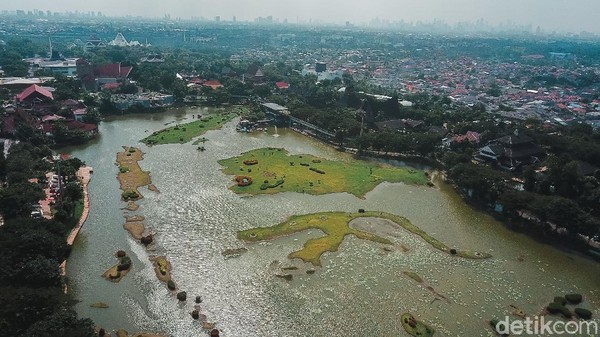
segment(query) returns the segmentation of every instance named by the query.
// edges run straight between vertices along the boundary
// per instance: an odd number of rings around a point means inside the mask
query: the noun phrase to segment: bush
[[[580,294],[567,294],[566,296],[565,294],[565,299],[571,304],[578,304],[582,302],[582,295]]]
[[[279,180],[278,180],[274,183],[269,184],[268,182],[262,184],[260,187],[261,190],[265,190],[270,188],[274,188],[283,184],[285,180],[281,179]]]
[[[319,169],[312,167],[310,167],[309,170],[310,170],[317,173],[321,174],[325,174],[325,172]]]
[[[120,271],[118,272],[128,270],[131,266],[131,264],[129,263],[122,263],[117,266],[117,270]]]
[[[564,307],[558,303],[554,302],[551,302],[546,308],[547,311],[551,314],[557,314],[561,312]]]
[[[119,169],[120,173],[127,173],[129,171],[128,167],[124,166],[120,166]]]
[[[187,295],[185,291],[183,291],[178,293],[177,294],[177,299],[180,301],[186,301]]]
[[[193,310],[191,314],[191,317],[192,315],[193,319],[197,319],[195,320],[199,319],[199,311],[197,310]]]
[[[176,288],[176,286],[173,280],[169,279],[171,280],[168,280],[167,285],[168,289],[171,290],[175,290]]]
[[[117,265],[117,270],[120,271],[128,270],[131,266],[131,260],[128,256],[124,256],[120,258],[120,262],[118,266]]]
[[[554,297],[554,303],[561,304],[559,305],[563,306],[567,304],[567,300],[563,297],[557,296],[558,297]]]
[[[591,319],[592,315],[592,312],[586,309],[580,308],[576,308],[574,311],[577,316],[582,319],[587,320]]]
[[[132,200],[136,200],[141,196],[134,190],[129,190],[122,192],[121,197],[122,195],[122,199],[126,201]]]
[[[126,256],[126,252],[122,250],[118,250],[120,251],[117,251],[116,255],[118,258],[122,258]]]
[[[147,236],[143,236],[140,241],[143,244],[147,246],[153,242],[153,237],[151,234]]]
[[[312,160],[313,163],[321,163],[321,160],[315,159],[316,160]]]
[[[136,149],[134,148],[129,148],[128,152],[131,153],[135,153],[136,151]]]
[[[126,256],[124,256],[120,258],[120,263],[123,264],[131,264],[131,260],[130,257]]]

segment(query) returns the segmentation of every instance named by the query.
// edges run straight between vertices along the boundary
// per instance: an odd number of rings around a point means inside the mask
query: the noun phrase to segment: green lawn
[[[185,143],[189,142],[194,138],[202,135],[207,131],[221,128],[223,125],[238,115],[230,112],[231,113],[225,113],[206,116],[198,120],[189,123],[179,124],[156,132],[140,141],[148,145],[154,145],[178,143]]]
[[[83,213],[84,205],[84,199],[83,197],[80,199],[75,203],[74,212],[73,218],[78,220],[78,221],[80,220]]]
[[[285,149],[273,148],[264,148],[247,152],[239,156],[219,161],[223,167],[223,173],[231,175],[242,175],[252,177],[253,183],[248,186],[241,187],[236,185],[230,187],[234,192],[244,194],[271,194],[288,191],[318,195],[323,194],[345,192],[361,197],[383,181],[394,182],[402,182],[410,184],[426,184],[428,179],[423,171],[389,166],[375,163],[356,160],[346,161],[338,161],[328,160],[310,155],[290,155]],[[260,189],[262,185],[273,185],[280,180],[285,181],[276,187]],[[248,160],[255,160],[259,162],[254,165],[247,165],[243,162]]]
[[[326,212],[293,216],[284,222],[271,227],[263,227],[250,229],[238,232],[237,239],[253,242],[268,240],[310,229],[318,229],[324,232],[326,236],[308,240],[300,251],[290,253],[288,258],[299,258],[316,266],[321,266],[320,256],[327,251],[335,252],[343,241],[346,235],[354,235],[361,239],[386,244],[393,244],[389,240],[370,233],[350,228],[349,223],[354,219],[361,217],[371,217],[387,219],[401,226],[413,234],[417,235],[437,249],[449,254],[451,249],[439,240],[435,239],[405,218],[393,214],[381,212],[348,213],[342,212]],[[464,258],[481,259],[490,257],[490,255],[481,253],[457,250],[456,255]]]

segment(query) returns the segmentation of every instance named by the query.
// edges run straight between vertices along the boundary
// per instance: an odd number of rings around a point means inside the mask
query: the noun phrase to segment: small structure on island
[[[236,175],[235,180],[238,186],[242,187],[251,185],[253,181],[251,176],[237,176]]]

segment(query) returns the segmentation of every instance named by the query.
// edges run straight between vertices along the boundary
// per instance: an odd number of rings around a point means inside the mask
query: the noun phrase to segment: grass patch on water
[[[310,155],[290,155],[285,149],[273,148],[264,148],[250,151],[239,156],[219,161],[225,174],[250,176],[254,183],[248,186],[232,186],[231,188],[234,192],[244,194],[272,194],[289,191],[317,195],[331,193],[347,192],[361,198],[367,193],[383,181],[394,182],[402,182],[410,184],[423,185],[427,183],[428,179],[423,171],[406,168],[401,168],[357,160],[345,161],[328,160]],[[275,188],[260,188],[263,186],[275,183],[280,180],[284,181]],[[250,165],[244,164],[244,161],[249,162],[257,161],[257,164]]]
[[[339,246],[347,235],[354,235],[361,239],[386,244],[393,244],[390,240],[367,232],[351,228],[348,224],[355,218],[368,217],[388,219],[414,234],[419,236],[435,248],[449,254],[451,249],[440,241],[434,238],[413,224],[407,219],[393,214],[382,212],[349,213],[341,212],[324,212],[311,214],[294,216],[276,226],[255,228],[238,232],[237,239],[253,242],[269,240],[282,236],[288,235],[310,229],[318,229],[324,232],[326,236],[308,240],[300,251],[290,253],[288,258],[299,258],[316,266],[321,266],[320,258],[323,253],[337,251]],[[489,254],[457,250],[455,255],[465,258],[478,259],[489,258]]]
[[[223,125],[238,115],[234,113],[222,113],[203,117],[198,120],[188,123],[176,125],[153,133],[140,141],[148,145],[155,145],[179,143],[188,143],[194,138],[202,135],[210,130],[220,129]]]
[[[118,179],[120,183],[120,187],[123,192],[121,197],[125,200],[136,200],[142,197],[138,190],[139,187],[151,184],[150,172],[146,171],[143,171],[139,165],[139,161],[143,160],[143,153],[140,149],[132,147],[124,147],[123,151],[117,153],[117,163],[119,167]]]

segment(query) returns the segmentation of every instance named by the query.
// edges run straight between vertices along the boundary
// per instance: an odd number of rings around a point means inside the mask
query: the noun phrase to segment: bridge
[[[307,132],[316,137],[324,140],[329,141],[334,140],[335,134],[321,128],[315,125],[305,121],[292,116],[287,108],[275,103],[263,103],[262,105],[265,109],[266,113],[274,117],[278,123],[282,124],[286,124],[290,127],[297,125],[301,126],[302,130]]]

